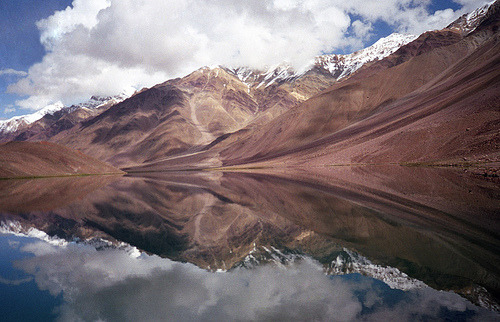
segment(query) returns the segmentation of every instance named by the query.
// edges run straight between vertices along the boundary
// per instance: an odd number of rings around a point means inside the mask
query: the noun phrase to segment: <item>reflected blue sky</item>
[[[318,262],[308,258],[297,260],[284,266],[262,265],[252,269],[239,268],[228,272],[213,273],[191,265],[141,253],[129,246],[109,247],[101,243],[96,251],[96,244],[72,243],[55,245],[41,239],[21,237],[10,234],[0,234],[2,291],[0,295],[11,302],[8,309],[4,304],[2,310],[11,310],[8,320],[18,320],[24,313],[22,320],[42,319],[49,320],[56,317],[50,313],[56,313],[59,320],[72,321],[80,319],[114,321],[167,320],[330,320],[352,321],[357,320],[414,320],[418,319],[493,320],[499,317],[493,313],[476,307],[454,293],[436,291],[428,287],[405,291],[392,289],[383,282],[357,274],[341,276],[327,276]]]
[[[32,275],[25,272],[21,269],[15,268],[14,262],[35,257],[32,253],[22,251],[24,246],[38,241],[34,238],[21,237],[12,235],[0,234],[0,304],[0,320],[5,321],[50,321],[56,318],[55,308],[62,304],[62,296],[53,296],[46,290],[40,290],[37,285]]]

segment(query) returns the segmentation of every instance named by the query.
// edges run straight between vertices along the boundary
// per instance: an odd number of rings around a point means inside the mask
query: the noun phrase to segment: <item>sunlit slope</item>
[[[122,171],[110,165],[88,156],[82,153],[57,144],[46,142],[9,142],[0,145],[0,178],[32,177],[55,176],[68,176],[90,174],[124,173]]]
[[[497,159],[499,150],[498,126],[500,118],[499,98],[500,58],[498,27],[498,5],[492,5],[490,14],[475,32],[462,39],[458,31],[446,30],[426,33],[388,58],[362,70],[349,79],[333,86],[328,90],[266,124],[226,142],[220,153],[224,165],[238,165],[254,163],[325,164],[372,162],[414,162],[470,158],[474,160]]]

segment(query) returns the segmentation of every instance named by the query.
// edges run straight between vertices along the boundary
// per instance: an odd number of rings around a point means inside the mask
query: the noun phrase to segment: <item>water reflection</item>
[[[203,320],[331,320],[346,321],[366,319],[371,320],[459,319],[474,318],[480,320],[495,319],[494,313],[476,307],[454,293],[436,291],[430,288],[422,288],[406,292],[391,289],[381,282],[359,275],[333,277],[325,276],[321,264],[307,257],[291,262],[285,267],[266,265],[250,269],[239,268],[226,273],[212,273],[190,264],[176,262],[153,255],[139,254],[130,247],[115,248],[104,245],[94,245],[86,243],[51,243],[46,240],[30,238],[18,251],[34,255],[13,262],[16,268],[32,276],[41,290],[47,291],[54,296],[62,295],[63,301],[54,310],[61,321],[93,320],[118,321],[169,320],[180,321]],[[0,242],[13,236],[0,234]]]
[[[417,279],[434,288],[455,291],[475,302],[494,306],[500,292],[499,277],[500,251],[498,214],[500,195],[497,182],[471,174],[443,169],[391,167],[353,168],[342,168],[284,171],[277,173],[224,173],[220,172],[154,173],[123,177],[92,177],[0,182],[0,204],[1,220],[19,222],[26,227],[36,227],[52,235],[70,239],[86,239],[98,237],[117,242],[123,241],[149,253],[179,261],[186,261],[211,270],[248,266],[249,260],[286,262],[286,255],[304,254],[317,260],[331,273],[359,271],[383,279],[375,270],[388,266],[395,268],[399,278],[394,286],[402,288]],[[367,264],[360,270],[359,258]]]

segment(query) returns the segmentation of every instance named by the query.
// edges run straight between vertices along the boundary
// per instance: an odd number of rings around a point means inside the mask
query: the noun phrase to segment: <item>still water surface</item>
[[[225,172],[150,173],[117,176],[0,181],[0,280],[1,320],[199,320],[356,320],[417,319],[496,320],[500,286],[499,185],[497,178],[487,178],[461,170],[395,167],[343,167],[261,173]]]

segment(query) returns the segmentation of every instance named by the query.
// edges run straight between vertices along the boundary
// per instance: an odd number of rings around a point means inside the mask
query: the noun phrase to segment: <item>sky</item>
[[[326,53],[349,53],[370,45],[380,38],[395,32],[418,34],[428,30],[441,29],[461,15],[488,2],[483,0],[220,0],[46,0],[1,0],[0,5],[0,119],[31,113],[57,101],[69,105],[87,100],[93,95],[115,95],[127,89],[149,87],[175,77],[183,76],[203,66],[223,65],[232,67],[243,66],[262,68],[286,61],[298,69],[307,65],[314,56]]]

